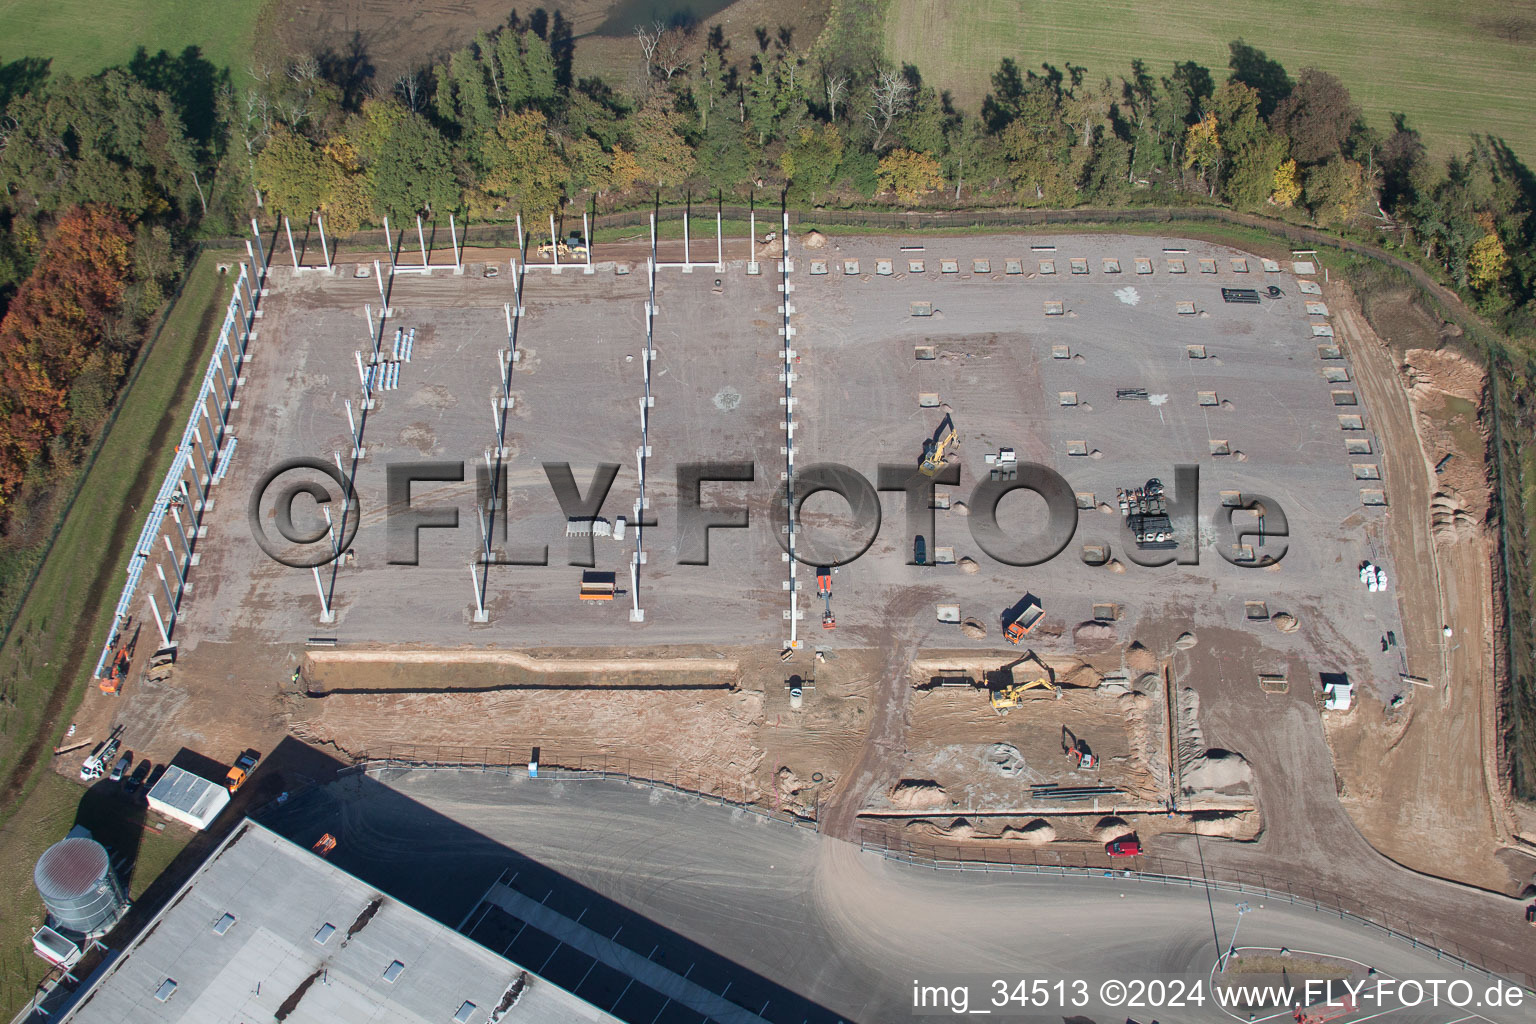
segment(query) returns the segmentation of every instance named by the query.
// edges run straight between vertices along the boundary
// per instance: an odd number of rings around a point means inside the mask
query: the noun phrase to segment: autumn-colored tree
[[[623,191],[631,187],[643,178],[644,172],[633,154],[617,144],[613,151],[607,177],[613,189]]]
[[[69,386],[95,352],[102,347],[108,329],[122,307],[133,239],[126,225],[109,209],[96,205],[71,209],[64,215],[42,253],[33,274],[21,285],[0,327],[0,503],[16,487],[29,464],[65,426],[69,418]]]
[[[1302,189],[1298,165],[1294,159],[1287,159],[1277,167],[1274,174],[1271,201],[1274,205],[1284,208],[1290,208],[1301,198]]]
[[[642,181],[662,188],[682,184],[693,172],[696,160],[694,151],[683,136],[686,120],[673,109],[670,97],[658,93],[650,99],[634,114],[630,134],[634,149],[634,159],[642,173]]]
[[[1223,153],[1217,117],[1214,112],[1207,112],[1201,119],[1187,129],[1184,150],[1184,167],[1198,170],[1210,193],[1214,193]]]
[[[877,179],[880,190],[893,192],[901,202],[908,204],[916,203],[925,195],[933,192],[942,187],[944,183],[939,162],[931,155],[898,148],[881,159],[877,169]]]
[[[1481,292],[1497,284],[1504,275],[1510,259],[1498,233],[1490,229],[1472,245],[1468,258],[1468,280],[1471,286]]]
[[[559,203],[567,170],[562,159],[550,141],[547,120],[543,113],[533,108],[504,116],[497,121],[493,141],[484,147],[482,159],[488,170],[477,186],[491,202],[528,215],[539,216],[553,211]]]

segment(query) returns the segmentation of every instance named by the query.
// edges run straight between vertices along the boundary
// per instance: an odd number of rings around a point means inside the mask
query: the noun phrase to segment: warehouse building
[[[616,1019],[437,921],[381,893],[315,854],[248,820],[226,839],[151,923],[81,990],[71,1007],[50,1019],[77,1024],[157,1024],[276,1020],[294,1024],[383,1021],[418,1024],[585,1024]]]

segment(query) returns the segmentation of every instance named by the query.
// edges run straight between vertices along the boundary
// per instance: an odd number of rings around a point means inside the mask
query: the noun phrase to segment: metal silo
[[[111,867],[110,859],[104,847],[91,839],[76,836],[67,838],[50,847],[37,862],[34,871],[34,881],[49,913],[50,924],[63,931],[93,937],[107,932],[122,915],[128,903]]]

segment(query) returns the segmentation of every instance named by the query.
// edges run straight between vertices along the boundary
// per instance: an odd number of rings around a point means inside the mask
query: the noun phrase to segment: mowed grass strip
[[[125,568],[148,508],[170,463],[198,390],[231,283],[217,271],[217,258],[204,253],[191,268],[181,294],[158,334],[142,354],[134,376],[119,398],[118,411],[25,601],[9,638],[0,650],[0,684],[8,698],[0,704],[0,822],[9,817],[56,745],[70,715],[85,695],[125,577]],[[111,699],[95,693],[90,699]]]
[[[928,83],[952,93],[958,105],[975,113],[990,86],[990,77],[1004,57],[1014,58],[1022,69],[1038,69],[1042,63],[1085,65],[1089,82],[1128,73],[1131,59],[1144,58],[1156,76],[1167,75],[1173,63],[1191,59],[1210,68],[1218,83],[1226,78],[1230,42],[1240,38],[1283,64],[1294,79],[1303,66],[1318,66],[1344,81],[1374,127],[1390,131],[1390,113],[1402,111],[1437,156],[1465,149],[1470,133],[1502,137],[1526,163],[1536,162],[1536,119],[1531,116],[1531,97],[1536,94],[1536,0],[1470,0],[1452,5],[1435,0],[1293,0],[1282,5],[1251,0],[1199,0],[1173,5],[1110,0],[966,0],[890,0],[885,25],[890,58],[917,66]]]
[[[262,0],[211,1],[207,0],[0,0],[0,22],[6,26],[5,39],[0,45],[0,60],[12,61],[22,57],[51,58],[53,70],[83,76],[129,61],[139,45],[152,54],[162,49],[177,55],[186,47],[196,45],[216,68],[228,68],[238,81],[247,75],[257,18],[263,5]]]
[[[90,790],[52,772],[45,771],[16,814],[0,830],[0,1012],[7,1020],[26,1003],[49,968],[32,950],[31,935],[44,921],[44,909],[31,877],[34,864],[47,848],[64,837],[77,822],[90,830],[97,840],[107,846],[131,899],[138,899],[186,845],[193,833],[177,823],[168,824],[162,833],[147,825],[147,807],[129,799],[118,784],[99,783]]]

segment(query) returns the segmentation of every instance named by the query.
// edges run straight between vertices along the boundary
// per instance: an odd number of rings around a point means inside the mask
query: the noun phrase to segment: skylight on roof
[[[222,936],[229,930],[236,921],[236,919],[233,915],[226,912],[218,920],[213,927],[214,933]]]
[[[393,960],[383,973],[383,979],[391,983],[395,982],[403,970],[404,964],[398,960]]]

